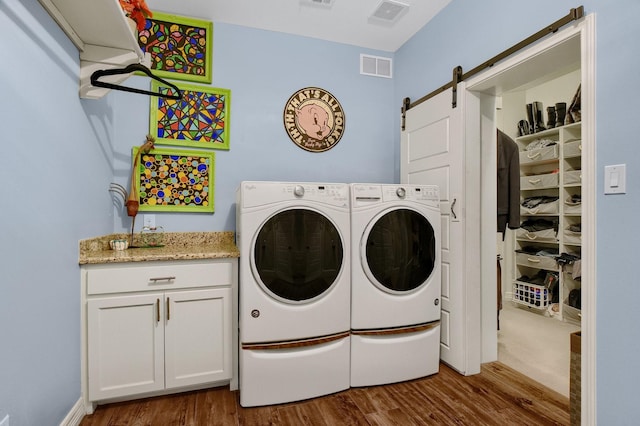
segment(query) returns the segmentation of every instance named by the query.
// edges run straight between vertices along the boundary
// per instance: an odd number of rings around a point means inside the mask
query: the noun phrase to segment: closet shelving
[[[96,99],[103,97],[110,90],[91,85],[90,78],[94,71],[122,67],[136,63],[150,66],[150,57],[144,54],[138,45],[137,36],[131,28],[118,0],[38,0],[80,51],[80,83],[79,94],[81,98]],[[117,85],[128,78],[129,74],[116,75],[104,80]]]
[[[581,250],[581,237],[580,233],[581,215],[581,123],[574,123],[515,138],[520,152],[520,180],[521,202],[530,201],[521,207],[521,220],[528,230],[522,227],[515,232],[515,265],[512,300],[517,303],[531,308],[548,311],[553,317],[574,322],[580,322],[580,310],[568,304],[570,291],[580,287],[580,281],[574,279],[573,263],[564,265],[557,262],[555,256],[564,253],[580,256]]]

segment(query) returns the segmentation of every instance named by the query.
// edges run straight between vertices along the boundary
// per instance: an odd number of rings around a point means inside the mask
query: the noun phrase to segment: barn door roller
[[[452,108],[456,108],[457,106],[457,86],[458,82],[462,81],[463,77],[462,69],[461,65],[453,68],[452,89]]]

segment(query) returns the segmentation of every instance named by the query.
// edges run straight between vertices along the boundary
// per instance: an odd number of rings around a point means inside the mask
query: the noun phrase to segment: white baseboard
[[[82,401],[81,397],[75,404],[67,415],[60,424],[60,426],[79,426],[86,413]]]

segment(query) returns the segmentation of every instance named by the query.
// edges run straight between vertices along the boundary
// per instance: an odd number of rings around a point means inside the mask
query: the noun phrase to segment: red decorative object
[[[147,17],[153,17],[152,13],[146,4],[145,0],[118,0],[126,16],[134,20],[136,23],[138,31],[140,31],[144,29]]]

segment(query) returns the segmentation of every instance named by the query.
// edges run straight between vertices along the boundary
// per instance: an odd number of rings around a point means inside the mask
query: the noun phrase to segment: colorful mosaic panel
[[[182,93],[182,98],[178,100],[156,97],[151,97],[150,133],[155,137],[158,144],[181,145],[202,148],[222,149],[229,150],[229,124],[230,90],[209,87],[177,84]],[[172,94],[174,89],[154,81],[152,85],[152,91],[159,93]]]
[[[170,150],[155,149],[146,154],[141,154],[137,174],[137,180],[139,195],[140,211],[173,211],[214,212],[214,207],[214,153],[210,152],[185,151],[177,152]],[[136,147],[132,151],[136,153]]]
[[[146,20],[145,28],[138,32],[138,43],[143,52],[148,52],[151,57],[151,69],[155,75],[165,78],[211,83],[212,79],[212,62],[213,26],[212,22],[157,12],[153,12],[153,17]]]

